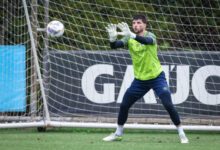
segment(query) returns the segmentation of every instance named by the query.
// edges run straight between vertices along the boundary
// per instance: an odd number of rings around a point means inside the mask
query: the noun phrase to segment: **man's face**
[[[133,31],[137,34],[138,34],[142,32],[146,29],[146,24],[144,23],[143,22],[141,19],[136,19],[138,20],[133,20],[132,23]]]

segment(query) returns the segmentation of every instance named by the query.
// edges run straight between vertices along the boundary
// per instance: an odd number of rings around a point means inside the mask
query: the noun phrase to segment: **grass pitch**
[[[177,131],[145,130],[131,130],[125,129],[123,140],[119,142],[106,142],[102,141],[102,138],[108,135],[115,130],[111,129],[103,129],[69,128],[51,128],[44,132],[38,132],[35,128],[27,129],[0,129],[0,149],[3,150],[143,150],[207,150],[219,150],[220,146],[220,132],[202,132],[194,131],[186,132],[188,139],[189,137],[190,143],[188,144],[180,144],[178,134],[177,136]]]

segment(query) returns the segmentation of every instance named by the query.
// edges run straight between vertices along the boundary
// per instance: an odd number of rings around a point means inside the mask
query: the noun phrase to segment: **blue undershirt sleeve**
[[[120,48],[124,47],[124,43],[120,40],[116,40],[115,42],[110,42],[110,47],[113,49]]]
[[[147,37],[141,36],[136,35],[136,36],[135,40],[141,43],[142,44],[149,45],[153,45],[154,43],[153,39],[151,37]]]

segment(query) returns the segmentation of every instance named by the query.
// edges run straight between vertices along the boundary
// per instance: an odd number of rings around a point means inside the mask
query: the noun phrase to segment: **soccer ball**
[[[53,37],[61,37],[63,35],[64,31],[64,25],[59,21],[51,21],[47,26],[47,30],[46,31],[48,36]]]

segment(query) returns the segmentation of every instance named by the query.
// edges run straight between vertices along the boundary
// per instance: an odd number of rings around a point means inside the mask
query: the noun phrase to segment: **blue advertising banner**
[[[14,46],[10,45],[6,45],[4,46],[0,46],[0,112],[22,112],[26,111],[26,80],[25,61],[25,46],[21,45],[16,45]]]

